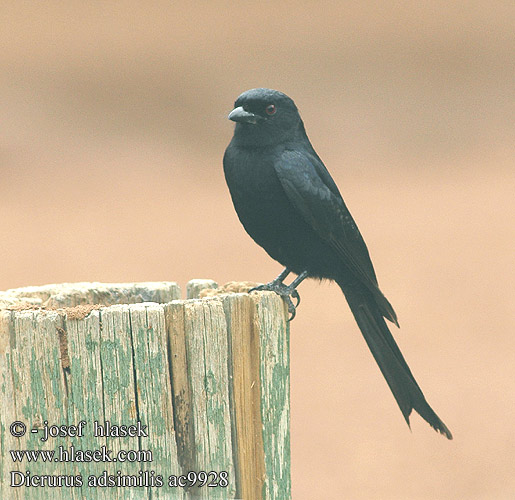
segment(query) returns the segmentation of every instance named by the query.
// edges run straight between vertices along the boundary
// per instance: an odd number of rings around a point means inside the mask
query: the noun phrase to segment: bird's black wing
[[[304,150],[286,149],[274,163],[275,170],[282,186],[288,198],[304,219],[315,231],[320,237],[329,243],[342,258],[346,265],[356,278],[379,298],[385,317],[397,324],[396,315],[391,306],[379,290],[377,280],[368,250],[356,224],[352,217],[327,169],[316,155]]]
[[[274,164],[277,175],[288,198],[305,220],[316,232],[323,239],[330,243],[341,256],[352,271],[362,282],[377,285],[377,280],[366,245],[351,215],[338,191],[334,192],[335,184],[322,163],[322,172],[318,164],[320,160],[304,151],[286,150]],[[334,186],[332,190],[324,181],[320,173],[324,172]]]

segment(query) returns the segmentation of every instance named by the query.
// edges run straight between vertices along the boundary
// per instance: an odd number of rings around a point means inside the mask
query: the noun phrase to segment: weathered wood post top
[[[212,280],[193,280],[188,283],[186,300],[181,300],[179,287],[174,282],[114,284],[82,283],[21,288],[0,293],[0,432],[1,473],[0,498],[16,499],[161,499],[214,498],[227,499],[291,499],[290,462],[289,329],[283,300],[272,292],[247,292],[253,284],[231,283],[219,288]]]

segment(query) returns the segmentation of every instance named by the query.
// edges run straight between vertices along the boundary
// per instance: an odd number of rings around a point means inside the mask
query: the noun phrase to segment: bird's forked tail
[[[366,289],[356,290],[340,284],[343,292],[359,327],[397,402],[408,425],[411,412],[414,408],[435,430],[452,440],[452,435],[450,431],[429,405],[411,372],[383,317],[372,293]]]

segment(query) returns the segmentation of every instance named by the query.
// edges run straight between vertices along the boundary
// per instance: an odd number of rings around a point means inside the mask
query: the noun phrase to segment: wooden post
[[[192,280],[188,285],[188,300],[181,300],[178,286],[171,282],[122,284],[82,283],[23,288],[0,293],[0,450],[1,474],[0,498],[25,499],[191,499],[290,499],[289,368],[289,330],[283,301],[272,292],[235,293],[250,286],[234,283],[220,289],[212,280]],[[55,455],[34,455],[40,449]]]

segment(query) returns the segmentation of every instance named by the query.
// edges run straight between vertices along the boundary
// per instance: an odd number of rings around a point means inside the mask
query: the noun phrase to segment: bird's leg
[[[278,277],[269,283],[252,288],[249,292],[256,290],[256,291],[260,291],[264,290],[269,291],[273,291],[282,297],[286,301],[290,315],[289,321],[293,320],[296,314],[296,308],[300,303],[300,296],[296,288],[308,275],[307,271],[304,271],[294,279],[290,285],[285,285],[282,281],[292,272],[287,268],[285,268]],[[292,298],[296,299],[296,304],[293,303]]]
[[[285,268],[276,278],[267,284],[259,285],[249,290],[249,292],[266,290],[269,291],[275,291],[276,288],[282,285],[284,286],[283,281],[291,272],[288,268]]]

